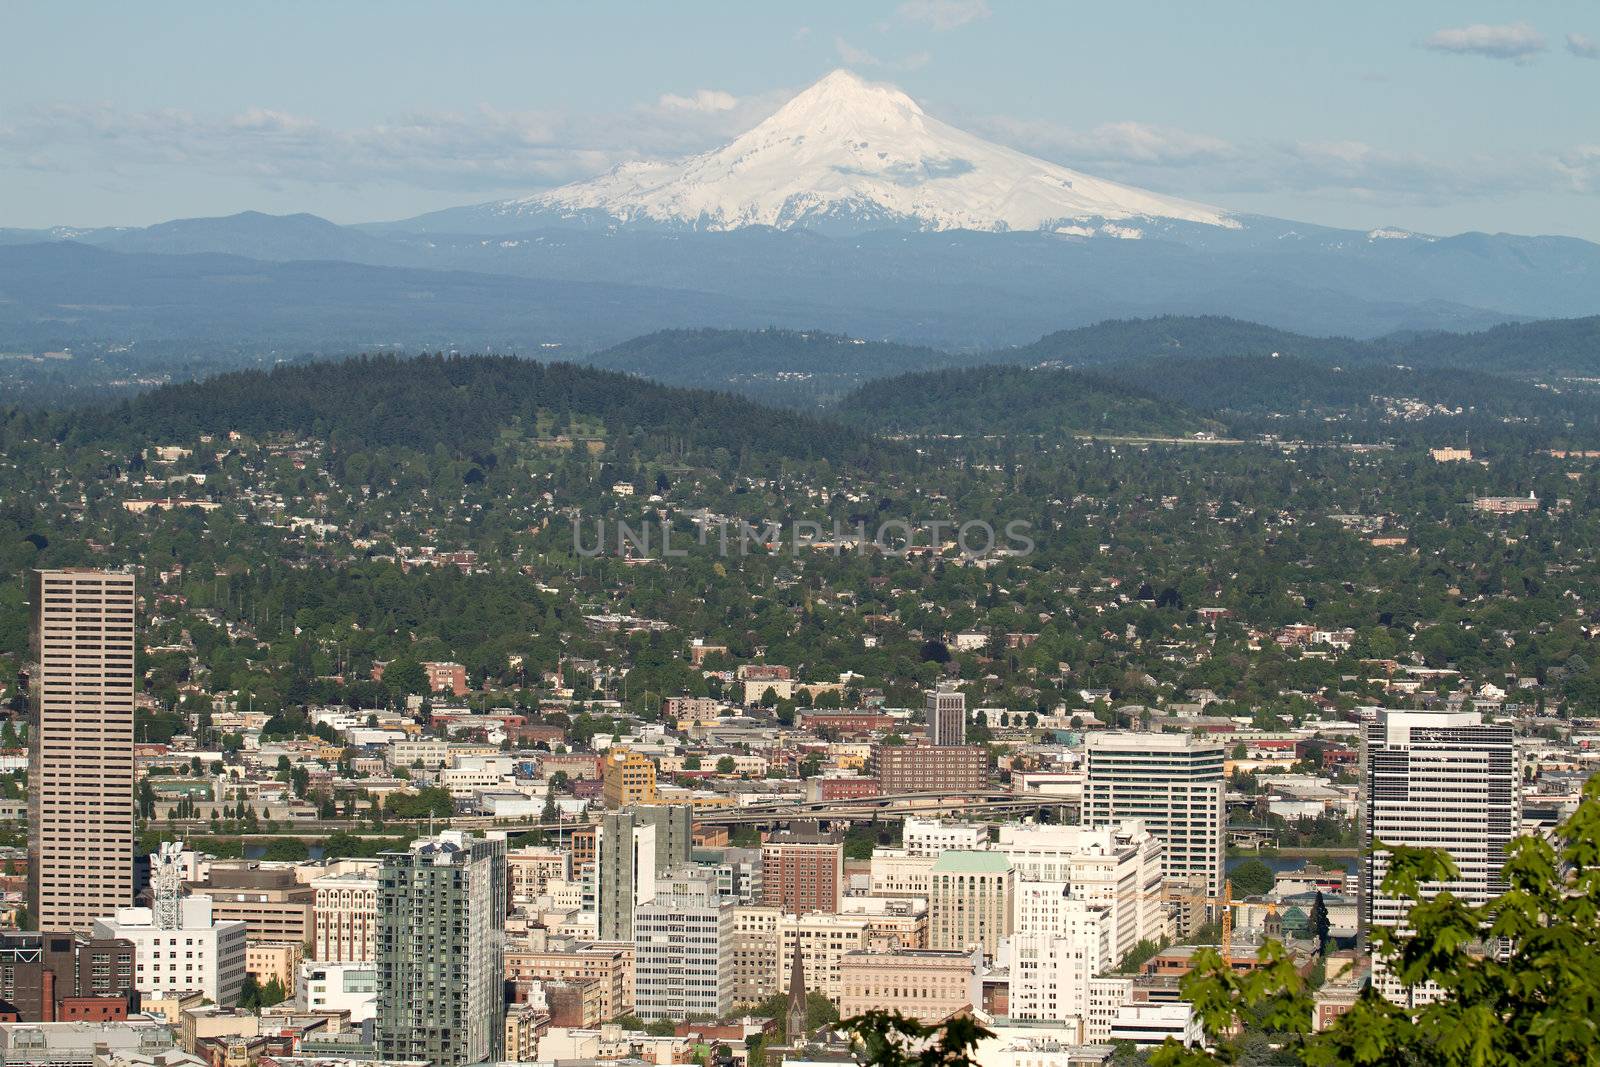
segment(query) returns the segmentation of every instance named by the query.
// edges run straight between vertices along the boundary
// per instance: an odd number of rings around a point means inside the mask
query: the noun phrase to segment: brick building
[[[838,911],[843,887],[843,846],[838,836],[818,834],[814,829],[772,834],[763,844],[762,853],[763,900],[765,904],[793,914]]]
[[[943,746],[906,744],[897,746],[875,745],[872,751],[871,768],[883,795],[948,791],[954,793],[987,789],[989,782],[989,754],[984,746],[952,745]]]

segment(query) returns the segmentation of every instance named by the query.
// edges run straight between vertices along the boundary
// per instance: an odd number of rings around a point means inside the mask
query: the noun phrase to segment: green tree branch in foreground
[[[1549,839],[1528,835],[1513,841],[1504,870],[1509,889],[1483,906],[1471,907],[1446,891],[1424,900],[1425,885],[1460,877],[1454,862],[1441,850],[1381,846],[1391,857],[1382,891],[1411,901],[1406,930],[1374,929],[1374,956],[1408,987],[1433,982],[1443,996],[1412,1012],[1390,1003],[1369,988],[1328,1030],[1310,1034],[1311,999],[1280,944],[1271,941],[1259,953],[1264,967],[1245,976],[1234,973],[1213,950],[1200,953],[1182,984],[1184,996],[1194,1004],[1212,1044],[1212,1051],[1185,1049],[1170,1041],[1151,1056],[1152,1067],[1208,1067],[1239,1062],[1240,1037],[1247,1026],[1263,1032],[1310,1067],[1498,1067],[1600,1063],[1600,776],[1587,782],[1580,807]],[[1509,945],[1498,954],[1484,946]]]

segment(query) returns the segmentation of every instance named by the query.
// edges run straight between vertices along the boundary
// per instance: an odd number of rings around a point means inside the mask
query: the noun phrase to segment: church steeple
[[[798,1047],[805,1042],[807,1027],[806,993],[800,936],[797,929],[788,992],[788,1004],[786,1016],[786,1035],[788,1044],[792,1047]]]

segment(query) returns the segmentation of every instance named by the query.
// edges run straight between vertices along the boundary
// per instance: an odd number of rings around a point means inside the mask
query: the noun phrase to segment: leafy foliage
[[[970,1016],[958,1016],[942,1026],[931,1026],[893,1011],[873,1010],[843,1021],[842,1028],[851,1034],[861,1049],[859,1061],[863,1067],[978,1067],[972,1055],[979,1042],[994,1035]]]
[[[1243,861],[1228,873],[1236,896],[1256,896],[1269,892],[1273,886],[1276,878],[1273,872],[1261,859],[1252,858]]]
[[[1239,1036],[1245,1023],[1278,1035],[1311,1067],[1354,1065],[1425,1067],[1509,1067],[1513,1065],[1600,1064],[1600,777],[1587,782],[1582,803],[1551,839],[1527,834],[1514,840],[1504,869],[1509,889],[1481,906],[1468,905],[1447,891],[1425,898],[1423,885],[1460,877],[1455,864],[1444,851],[1380,845],[1391,857],[1382,892],[1410,900],[1406,929],[1375,929],[1374,956],[1407,988],[1432,984],[1440,996],[1411,1012],[1369,990],[1327,1030],[1310,1034],[1311,998],[1280,945],[1271,942],[1261,950],[1262,969],[1239,976],[1213,950],[1200,953],[1182,985],[1216,1047],[1214,1051],[1184,1050],[1169,1042],[1152,1057],[1153,1067],[1197,1067],[1238,1062]]]
[[[396,446],[429,453],[442,444],[459,453],[494,449],[502,428],[516,419],[533,426],[541,412],[553,412],[559,426],[577,413],[631,434],[660,435],[685,448],[757,451],[796,459],[816,457],[872,463],[872,452],[863,436],[797,415],[777,413],[723,394],[668,388],[625,375],[562,363],[548,364],[507,357],[365,356],[344,361],[281,365],[270,372],[243,371],[157,390],[107,411],[88,412],[69,423],[69,435],[87,441],[126,436],[131,445],[155,438],[191,439],[202,432],[296,433],[328,440],[336,453]]]

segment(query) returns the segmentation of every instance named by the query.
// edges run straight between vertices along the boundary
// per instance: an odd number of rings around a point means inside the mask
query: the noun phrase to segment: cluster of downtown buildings
[[[601,803],[595,815],[532,845],[505,829],[433,832],[379,857],[277,864],[215,860],[169,842],[151,857],[135,856],[135,586],[127,572],[40,571],[34,588],[38,721],[30,735],[30,931],[0,932],[0,1051],[6,1063],[146,1065],[396,1061],[448,1065],[527,1060],[681,1062],[700,1041],[736,1062],[756,1034],[776,1062],[843,1055],[838,1039],[804,1031],[806,994],[824,996],[843,1016],[890,1007],[934,1024],[960,1012],[978,1012],[996,1035],[979,1053],[985,1065],[1067,1067],[1109,1060],[1112,1041],[1200,1040],[1199,1022],[1176,990],[1196,940],[1227,913],[1225,955],[1246,969],[1265,935],[1287,937],[1308,969],[1316,952],[1273,901],[1233,901],[1227,879],[1227,742],[1189,733],[1093,732],[1083,746],[1077,824],[905,817],[900,844],[848,862],[841,834],[796,820],[741,848],[688,803],[662,802],[650,757],[619,746],[594,761]],[[1362,726],[1362,840],[1448,848],[1463,873],[1448,889],[1474,904],[1498,892],[1506,844],[1524,828],[1514,731],[1471,712],[1380,711]],[[988,750],[966,743],[969,712],[959,691],[939,687],[926,696],[927,737],[873,751],[874,793],[964,796],[990,787]],[[1319,1024],[1337,1014],[1367,979],[1401,1000],[1418,996],[1362,963],[1362,930],[1405,921],[1403,904],[1380,893],[1385,857],[1379,852],[1353,873],[1304,883],[1351,934],[1347,964],[1319,1002]],[[290,999],[259,1013],[235,1010],[248,976],[283,987]],[[787,996],[782,1038],[748,1008]],[[612,1021],[679,1022],[675,1033],[643,1032]],[[1148,956],[1140,968],[1118,969],[1129,956]]]

